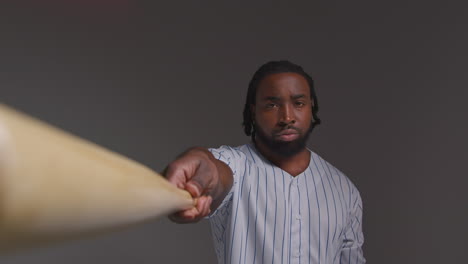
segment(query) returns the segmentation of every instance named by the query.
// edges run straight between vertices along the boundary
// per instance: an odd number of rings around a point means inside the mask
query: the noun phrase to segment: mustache
[[[289,130],[294,130],[296,133],[301,134],[302,132],[302,130],[296,127],[292,126],[286,126],[288,127],[284,127],[280,129],[274,130],[273,133],[274,135],[278,135],[283,133],[284,131]]]

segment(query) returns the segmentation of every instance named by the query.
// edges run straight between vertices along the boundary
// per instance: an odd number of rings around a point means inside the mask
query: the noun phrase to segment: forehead
[[[289,97],[295,95],[304,95],[308,98],[310,98],[310,89],[307,81],[302,75],[295,73],[291,73],[278,73],[269,75],[262,80],[259,84],[256,94],[258,99],[260,99],[268,96],[283,97]]]

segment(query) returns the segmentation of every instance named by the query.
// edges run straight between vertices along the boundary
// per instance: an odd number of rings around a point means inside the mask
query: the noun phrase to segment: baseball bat
[[[194,206],[194,202],[189,193],[173,186],[157,173],[137,162],[59,129],[0,103],[0,252],[7,252],[30,247],[46,245],[51,243],[114,230],[137,224]]]

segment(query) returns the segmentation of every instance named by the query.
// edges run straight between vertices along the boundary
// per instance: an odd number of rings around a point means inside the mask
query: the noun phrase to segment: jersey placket
[[[300,263],[301,257],[301,235],[302,221],[302,217],[300,213],[300,199],[298,189],[298,178],[296,177],[292,179],[292,180],[289,186],[289,192],[290,200],[289,198],[290,204],[289,203],[290,211],[290,256],[289,263]]]

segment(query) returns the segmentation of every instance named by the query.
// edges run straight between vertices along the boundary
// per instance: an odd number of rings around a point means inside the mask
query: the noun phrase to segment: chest
[[[296,177],[292,177],[277,167],[263,167],[250,166],[239,184],[238,195],[235,207],[244,215],[244,220],[251,224],[264,226],[264,230],[275,230],[279,228],[291,229],[292,233],[295,228],[320,237],[324,236],[330,240],[339,240],[343,230],[349,219],[349,204],[347,200],[347,195],[339,179],[318,170],[309,169]]]

